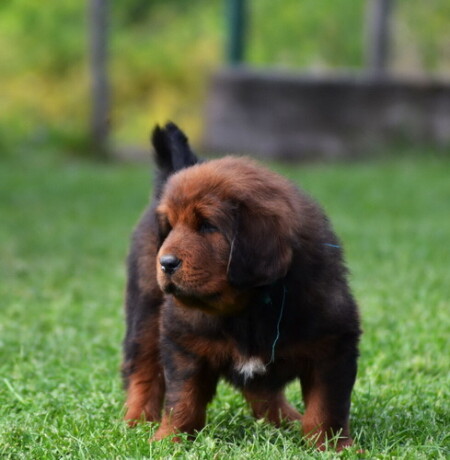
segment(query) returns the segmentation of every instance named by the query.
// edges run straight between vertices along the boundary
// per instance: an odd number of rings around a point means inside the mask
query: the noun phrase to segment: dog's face
[[[172,294],[185,304],[203,308],[212,312],[216,310],[229,309],[224,303],[233,303],[227,277],[227,261],[230,255],[229,230],[229,223],[224,218],[220,211],[227,207],[226,203],[219,201],[215,196],[205,196],[200,200],[169,200],[174,196],[167,196],[158,208],[158,218],[163,242],[157,257],[157,269],[158,283],[164,292]]]
[[[214,314],[229,314],[244,306],[247,291],[253,287],[268,284],[285,275],[292,257],[291,239],[295,230],[292,216],[296,211],[292,188],[285,180],[245,159],[226,157],[186,169],[172,176],[166,185],[157,210],[161,245],[156,259],[158,284],[165,294],[171,294],[185,306],[199,308]],[[272,186],[268,191],[267,178]]]

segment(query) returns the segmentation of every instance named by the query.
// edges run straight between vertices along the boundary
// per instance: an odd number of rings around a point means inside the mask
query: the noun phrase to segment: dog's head
[[[297,191],[288,181],[247,159],[231,156],[186,168],[172,176],[166,184],[157,211],[160,234],[160,246],[156,261],[158,284],[163,291],[174,295],[177,300],[186,305],[203,309],[215,314],[228,314],[242,307],[246,295],[251,288],[270,284],[286,275],[292,260],[293,243],[298,229],[299,208]]]

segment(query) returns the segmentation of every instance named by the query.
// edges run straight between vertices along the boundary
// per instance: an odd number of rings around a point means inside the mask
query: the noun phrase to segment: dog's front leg
[[[204,360],[185,349],[178,343],[165,343],[162,355],[166,381],[166,396],[163,417],[159,428],[151,440],[159,440],[178,433],[187,433],[192,435],[204,427],[206,418],[206,406],[215,394],[218,379],[218,375],[207,364]],[[173,436],[172,441],[180,442],[179,436]]]

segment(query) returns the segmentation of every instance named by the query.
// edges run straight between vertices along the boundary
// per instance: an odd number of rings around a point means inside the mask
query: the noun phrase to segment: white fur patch
[[[242,361],[235,365],[235,370],[244,376],[244,380],[251,378],[256,374],[260,375],[265,374],[267,370],[266,367],[260,358],[256,357],[252,357],[244,361]]]

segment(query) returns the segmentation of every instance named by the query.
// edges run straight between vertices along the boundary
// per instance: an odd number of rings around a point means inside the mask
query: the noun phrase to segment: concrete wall
[[[206,112],[206,123],[204,147],[212,152],[248,153],[267,158],[295,159],[304,158],[327,158],[359,156],[375,148],[401,141],[433,145],[450,149],[450,84],[435,81],[403,80],[390,78],[376,79],[360,75],[312,76],[297,75],[241,68],[223,70],[212,78]]]

